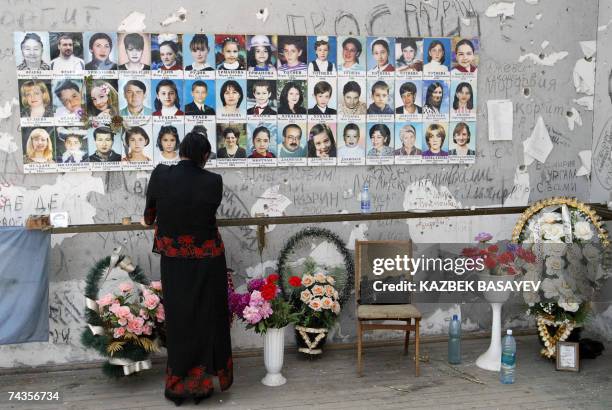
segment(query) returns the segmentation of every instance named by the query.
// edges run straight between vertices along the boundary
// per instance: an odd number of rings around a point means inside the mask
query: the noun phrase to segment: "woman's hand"
[[[151,225],[148,225],[145,221],[144,217],[142,217],[140,221],[140,224],[144,227],[148,227]]]

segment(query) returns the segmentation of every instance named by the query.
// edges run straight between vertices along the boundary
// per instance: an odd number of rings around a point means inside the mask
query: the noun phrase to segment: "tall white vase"
[[[286,327],[282,328],[272,328],[268,329],[264,336],[264,362],[267,373],[261,381],[265,386],[280,386],[286,383],[286,379],[281,373],[284,356],[284,335]]]
[[[504,291],[498,292],[490,291],[484,293],[485,299],[490,302],[492,310],[492,319],[491,338],[489,347],[487,351],[480,355],[476,361],[476,365],[480,368],[492,371],[499,371],[501,366],[501,356],[502,352],[501,339],[501,312],[503,304],[510,297],[510,292]],[[479,275],[481,280],[490,281],[507,281],[514,280],[515,276],[501,276]]]

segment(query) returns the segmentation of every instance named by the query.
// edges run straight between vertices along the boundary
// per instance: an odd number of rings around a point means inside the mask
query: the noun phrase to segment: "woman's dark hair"
[[[239,102],[238,100],[237,107],[239,107],[240,106],[242,102],[244,97],[244,93],[241,86],[240,85],[237,81],[233,80],[227,80],[222,86],[220,90],[220,98],[223,105],[224,106],[226,106],[226,102],[225,100],[224,93],[230,88],[232,88],[237,91],[240,95]]]
[[[65,90],[73,90],[79,93],[81,93],[81,91],[79,87],[76,83],[69,79],[66,79],[59,83],[56,87],[54,91],[54,93],[58,99],[61,99],[61,92]]]
[[[322,133],[326,133],[331,142],[331,146],[329,152],[329,157],[336,157],[336,143],[331,128],[325,124],[319,123],[312,127],[310,131],[307,145],[308,149],[308,157],[317,157],[316,152],[316,148],[314,142],[314,136]]]
[[[158,111],[162,109],[162,104],[157,96],[161,87],[166,86],[171,87],[174,91],[176,95],[175,106],[180,110],[180,96],[176,85],[173,80],[163,79],[157,84],[156,89],[156,97],[154,102],[155,108]]]
[[[355,38],[353,37],[349,37],[344,40],[342,44],[342,48],[343,48],[348,44],[352,44],[355,46],[356,50],[356,55],[355,59],[356,63],[359,63],[359,58],[362,52],[362,46],[360,42]]]
[[[389,127],[385,124],[378,123],[380,124],[376,124],[370,128],[369,133],[370,139],[374,138],[373,137],[374,132],[378,131],[384,138],[384,145],[389,146],[390,142],[390,131]]]
[[[388,54],[389,52],[389,45],[387,41],[383,39],[378,39],[371,43],[371,50],[373,51],[375,45],[382,45],[386,50]]]
[[[472,108],[473,110],[473,90],[471,84],[466,82],[463,82],[459,83],[455,91],[454,99],[453,104],[453,109],[456,110],[459,108],[459,103],[457,95],[457,93],[461,91],[462,88],[467,88],[470,93],[470,97],[467,103],[467,108],[471,110]]]
[[[129,147],[129,139],[132,135],[139,134],[143,136],[146,140],[146,144],[144,145],[148,145],[150,141],[150,139],[147,133],[142,127],[138,126],[134,126],[129,128],[125,131],[124,143],[125,142],[125,147]]]
[[[247,55],[247,63],[249,67],[253,67],[257,66],[257,63],[255,59],[255,52],[257,47],[262,47],[260,46],[253,46],[248,50]],[[262,46],[267,50],[268,54],[268,57],[265,63],[267,65],[271,65],[272,63],[272,59],[273,55],[272,51],[271,46]]]
[[[26,33],[26,34],[20,45],[20,48],[23,49],[23,47],[24,43],[28,40],[33,40],[37,41],[44,49],[44,46],[41,38],[38,34],[34,33]]]
[[[192,130],[191,132],[199,133],[203,135],[207,138],[208,138],[207,129],[205,126],[201,125],[195,125]]]
[[[467,45],[471,48],[474,53],[475,51],[474,45],[471,40],[467,39],[463,39],[456,43],[455,48],[455,53],[457,53],[458,48],[462,45]]]
[[[140,34],[134,33],[130,33],[125,36],[123,40],[124,46],[126,50],[126,52],[130,45],[131,46],[135,49],[139,50],[143,50],[144,48],[144,39]]]
[[[456,142],[455,135],[461,131],[461,129],[465,129],[468,137],[467,139],[467,143],[469,143],[471,138],[471,132],[469,126],[464,122],[461,122],[457,123],[453,131],[453,141],[456,145]]]
[[[223,130],[222,135],[223,133],[223,138],[227,138],[228,135],[233,133],[237,140],[237,145],[239,146],[240,131],[233,127],[228,127],[224,129]]]
[[[108,41],[110,47],[112,50],[113,45],[111,37],[108,34],[104,33],[95,33],[89,40],[89,49],[91,50],[93,49],[93,45],[96,41],[100,39],[104,39]]]
[[[361,95],[361,88],[359,84],[355,81],[348,81],[343,87],[343,95],[345,95],[350,92],[356,92],[360,97]]]
[[[294,109],[294,111],[296,107],[302,107],[304,100],[303,93],[301,89],[297,83],[293,82],[287,82],[284,87],[279,98],[279,107],[286,107],[289,111],[288,94],[290,89],[294,88],[298,90],[300,97]]]
[[[176,57],[176,59],[175,64],[180,65],[182,65],[182,56],[179,49],[178,45],[175,41],[166,40],[159,44],[159,49],[160,51],[162,46],[166,46],[170,47],[173,51]]]
[[[252,134],[252,141],[254,142],[256,135],[261,132],[265,132],[267,134],[270,141],[270,143],[272,143],[270,130],[267,127],[263,126],[259,126],[255,128]]]
[[[192,38],[189,45],[191,51],[204,50],[205,48],[208,52],[210,50],[207,36],[204,34],[195,34]]]
[[[425,103],[426,105],[440,109],[440,108],[442,104],[443,98],[441,99],[439,104],[437,105],[433,104],[431,100],[433,93],[434,92],[436,88],[440,88],[444,91],[444,88],[440,82],[436,81],[428,86],[426,94]]]
[[[180,144],[179,152],[179,156],[183,158],[187,158],[193,161],[201,167],[205,165],[207,158],[211,151],[211,145],[206,136],[201,133],[195,132],[189,132],[184,138]]]
[[[162,126],[159,131],[157,141],[157,146],[161,152],[162,150],[163,152],[163,146],[162,148],[161,140],[164,135],[168,134],[172,135],[175,139],[175,150],[177,149],[180,144],[180,139],[179,137],[177,128],[173,126]]]
[[[401,49],[402,51],[407,47],[411,47],[417,53],[418,49],[415,39],[411,38],[401,38],[399,42],[400,42]]]
[[[429,45],[427,53],[427,63],[431,62],[431,59],[430,52],[435,46],[439,45],[442,49],[442,55],[440,63],[444,65],[445,57],[445,53],[446,51],[444,46],[442,42],[438,40],[433,40]]]
[[[417,92],[417,88],[415,84],[411,82],[404,82],[400,87],[399,94],[401,97],[404,93],[409,92],[416,96]]]

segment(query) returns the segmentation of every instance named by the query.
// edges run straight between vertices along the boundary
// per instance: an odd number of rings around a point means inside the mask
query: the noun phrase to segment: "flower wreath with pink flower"
[[[81,341],[87,347],[93,348],[109,359],[102,368],[107,375],[116,377],[129,374],[134,371],[138,371],[143,366],[133,365],[147,362],[151,353],[159,350],[159,346],[165,343],[165,314],[162,296],[161,281],[151,281],[138,266],[133,265],[130,258],[120,254],[121,248],[116,248],[112,255],[97,262],[92,268],[86,278],[86,315],[87,325],[82,334]],[[111,292],[99,295],[100,286],[113,268],[123,269],[128,275],[129,280],[121,282]]]

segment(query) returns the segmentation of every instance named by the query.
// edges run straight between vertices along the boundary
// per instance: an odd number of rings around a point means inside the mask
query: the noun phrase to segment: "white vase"
[[[491,338],[489,347],[487,351],[480,355],[476,361],[476,365],[480,368],[492,371],[499,371],[501,366],[501,356],[502,352],[501,339],[501,314],[502,306],[509,297],[511,292],[507,291],[496,292],[496,291],[483,292],[485,299],[490,302],[492,310],[492,319]],[[516,276],[496,276],[483,274],[479,275],[480,280],[493,281],[507,281],[514,280]]]
[[[281,328],[269,328],[264,336],[264,362],[267,373],[261,381],[265,386],[280,386],[286,383],[286,379],[281,373],[284,356],[284,335],[286,327]]]

